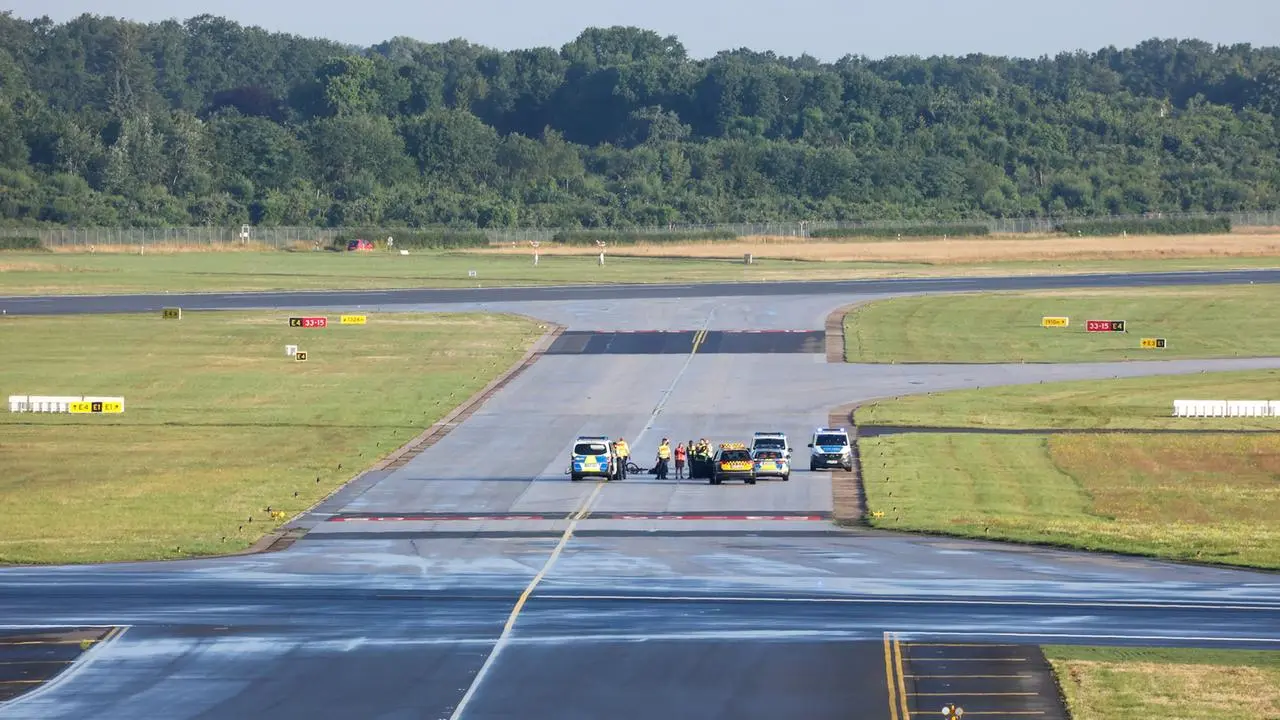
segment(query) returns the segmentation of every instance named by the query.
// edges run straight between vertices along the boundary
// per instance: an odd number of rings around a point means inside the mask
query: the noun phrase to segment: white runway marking
[[[1270,605],[1254,605],[1223,603],[1163,603],[1119,600],[1111,601],[997,600],[942,598],[825,598],[734,596],[595,595],[560,594],[546,594],[537,596],[545,600],[677,602],[721,603],[728,602],[840,604],[922,604],[1086,608],[1234,610],[1275,612],[1280,609],[1280,602]]]

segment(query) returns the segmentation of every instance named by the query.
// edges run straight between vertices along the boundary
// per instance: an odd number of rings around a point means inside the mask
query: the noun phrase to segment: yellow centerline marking
[[[504,627],[504,633],[509,633],[526,603],[531,595],[571,538],[578,522],[589,512],[589,508],[604,486],[606,482],[599,482],[593,491],[579,506],[576,512],[572,515],[570,524],[563,534],[548,560],[530,582],[521,594],[512,610]]]
[[[9,684],[39,684],[45,682],[45,680],[0,680],[0,685]]]
[[[707,330],[702,328],[695,333],[691,354],[695,354],[703,341],[705,341]]]
[[[0,641],[0,646],[17,646],[40,645],[78,645],[83,642],[95,643],[99,640],[91,639],[83,640],[61,640],[39,641]]]
[[[884,645],[884,656],[888,698],[891,720],[898,720],[897,701],[894,674],[892,669],[893,665],[890,640],[890,633],[886,632],[883,639]]]
[[[74,662],[74,660],[28,660],[24,661],[0,661],[0,665],[17,665],[40,664],[68,664]]]
[[[907,702],[907,693],[904,675],[903,664],[903,660],[900,643],[895,633],[893,640],[893,647],[896,658],[895,664],[896,668],[897,679],[902,692],[899,696],[901,705],[902,717],[906,720],[910,720],[911,717]]]

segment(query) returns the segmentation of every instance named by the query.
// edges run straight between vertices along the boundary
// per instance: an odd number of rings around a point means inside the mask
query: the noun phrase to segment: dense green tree
[[[271,32],[208,15],[147,25],[87,14],[61,24],[0,14],[0,221],[75,224],[350,224],[583,227],[794,219],[929,219],[1269,209],[1280,206],[1280,49],[1165,39],[1034,59],[991,57],[845,57],[833,63],[741,49],[692,60],[678,39],[635,27],[589,28],[566,46],[500,52],[459,39],[434,44],[400,36],[366,49]]]

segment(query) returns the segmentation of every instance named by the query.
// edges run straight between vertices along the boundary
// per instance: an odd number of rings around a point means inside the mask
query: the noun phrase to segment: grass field
[[[902,397],[896,400],[880,400],[861,406],[856,413],[857,424],[944,427],[1062,429],[1161,429],[1170,428],[1257,429],[1280,429],[1280,418],[1176,418],[1171,416],[1173,399],[1221,399],[1225,400],[1280,399],[1280,369],[1115,379],[1100,381],[1081,381],[1009,386]]]
[[[276,526],[264,508],[295,514],[413,437],[514,363],[543,331],[535,322],[509,316],[451,315],[373,315],[366,326],[341,326],[333,315],[328,329],[289,328],[285,313],[186,313],[180,321],[165,321],[156,316],[84,316],[0,319],[3,394],[88,395],[125,396],[125,414],[93,416],[3,413],[0,422],[0,563],[49,563],[170,558],[241,550]],[[285,357],[284,344],[297,344],[311,355],[305,364]]]
[[[1251,434],[1048,433],[1017,434],[911,433],[860,439],[869,522],[881,528],[1025,542],[1262,568],[1280,568],[1280,527],[1273,520],[1280,507],[1280,432]],[[884,402],[857,411],[858,424],[1016,428],[1123,428],[1182,427],[1223,429],[1245,425],[1280,428],[1280,418],[1219,420],[1159,418],[1147,403],[1160,404],[1168,415],[1164,396],[1262,397],[1280,389],[1280,371],[1261,372],[1118,380],[958,392]]]
[[[855,362],[1067,362],[1280,355],[1280,292],[1273,285],[1244,285],[1204,287],[1161,287],[903,297],[870,303],[853,309],[845,318],[846,359]],[[1126,333],[1087,333],[1086,320],[1126,320]],[[1040,325],[1042,316],[1069,316],[1069,328],[1045,328]],[[1166,337],[1168,347],[1158,350],[1140,348],[1142,337]]]
[[[1255,720],[1280,717],[1280,652],[1225,650],[1046,646],[1044,650],[1057,675],[1073,720],[1150,720],[1154,718],[1175,718],[1189,720]]]
[[[1280,266],[1277,257],[1230,257],[1219,255],[1192,258],[1087,260],[1024,262],[987,261],[966,263],[838,259],[824,256],[789,260],[786,253],[758,254],[751,265],[744,264],[740,251],[713,257],[684,257],[622,256],[641,247],[612,250],[602,268],[593,255],[543,256],[536,268],[527,249],[517,252],[420,252],[408,256],[318,252],[177,252],[149,251],[145,254],[0,253],[0,295],[156,292],[251,291],[303,289],[387,289],[391,288],[683,282],[743,282],[969,275],[1015,275],[1057,273],[1186,271]],[[693,253],[697,248],[665,247],[667,253]],[[823,243],[814,246],[839,249],[843,244]]]

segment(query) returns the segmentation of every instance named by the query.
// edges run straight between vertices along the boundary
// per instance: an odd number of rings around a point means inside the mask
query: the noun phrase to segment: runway
[[[8,314],[246,307],[353,307],[381,312],[467,308],[519,312],[566,325],[570,337],[515,378],[437,442],[398,467],[369,475],[292,524],[306,533],[284,552],[179,562],[0,570],[0,622],[11,628],[108,626],[122,629],[59,675],[0,707],[0,718],[602,718],[894,718],[938,711],[945,692],[970,692],[964,706],[1055,714],[1033,646],[1045,642],[1280,649],[1280,577],[1275,574],[835,527],[829,473],[794,470],[791,480],[722,485],[642,476],[615,483],[571,482],[565,473],[567,448],[578,434],[624,435],[646,461],[659,439],[748,438],[753,430],[785,430],[799,449],[833,406],[868,398],[1015,383],[1280,366],[1280,358],[1058,365],[849,365],[828,363],[820,347],[823,318],[836,307],[889,294],[986,289],[988,280],[965,280],[772,285],[584,288],[163,297],[0,299]],[[936,680],[965,664],[1017,664],[1016,695],[997,696],[977,679]],[[1277,270],[1130,278],[1132,284],[1280,282]],[[993,279],[992,288],[1041,287],[1124,285],[1125,276]],[[981,656],[968,659],[936,648],[973,645]]]

